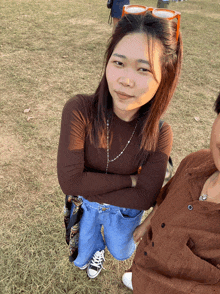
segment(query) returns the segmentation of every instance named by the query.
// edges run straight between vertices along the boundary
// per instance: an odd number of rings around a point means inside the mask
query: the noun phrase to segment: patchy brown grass
[[[56,169],[56,157],[59,135],[61,114],[64,103],[72,96],[78,93],[92,93],[99,83],[106,43],[113,29],[107,24],[109,13],[104,0],[41,0],[37,1],[23,0],[2,0],[0,4],[1,17],[0,54],[1,59],[0,88],[1,97],[0,104],[0,151],[1,155],[0,178],[1,227],[0,232],[0,293],[8,294],[27,293],[109,293],[130,293],[122,284],[121,277],[125,269],[130,267],[132,259],[124,262],[117,262],[107,252],[105,269],[95,280],[89,280],[84,271],[79,271],[68,262],[68,251],[65,244],[62,212],[64,197],[57,182]],[[171,124],[174,134],[174,142],[172,154],[175,170],[181,160],[189,153],[209,146],[209,141],[211,126],[215,116],[212,106],[219,90],[220,48],[219,33],[220,1],[208,0],[188,0],[187,2],[171,3],[170,8],[182,12],[181,28],[184,42],[184,63],[180,82],[165,119]],[[156,1],[150,0],[148,6],[156,6]],[[138,4],[146,4],[144,0]],[[29,112],[23,111],[30,108]]]

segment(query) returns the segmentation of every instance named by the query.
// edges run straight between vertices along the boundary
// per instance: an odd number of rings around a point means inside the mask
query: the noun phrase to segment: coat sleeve
[[[106,174],[95,172],[87,172],[84,168],[84,149],[86,130],[87,118],[86,112],[88,108],[88,98],[86,101],[85,97],[76,96],[68,101],[64,107],[62,115],[61,128],[57,160],[57,170],[59,183],[64,194],[69,195],[87,195],[88,197],[102,193],[107,193],[130,187],[132,183],[129,175]]]

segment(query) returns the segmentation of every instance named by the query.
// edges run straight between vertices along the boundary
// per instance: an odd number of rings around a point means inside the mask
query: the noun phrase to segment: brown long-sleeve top
[[[199,197],[204,184],[211,174],[217,170],[213,161],[210,150],[202,150],[188,156],[183,160],[174,176],[162,190],[158,198],[159,207],[152,218],[149,229],[138,246],[132,267],[132,281],[134,290],[133,294],[220,294],[220,204],[206,201],[199,201]]]
[[[137,185],[133,189],[130,175],[136,174],[141,162],[137,158],[140,146],[140,136],[138,136],[140,129],[139,123],[130,143],[121,156],[114,161],[109,163],[108,174],[105,173],[106,169],[107,157],[106,149],[93,147],[86,132],[88,123],[88,110],[92,103],[93,95],[77,95],[66,103],[63,110],[62,117],[57,166],[58,172],[58,179],[63,193],[69,195],[80,195],[91,201],[102,203],[106,203],[117,206],[136,209],[145,210],[152,206],[156,199],[163,183],[168,157],[170,155],[172,144],[172,130],[168,124],[164,123],[160,131],[157,150],[153,153],[148,155],[147,159],[142,166],[142,170],[138,177]],[[122,120],[114,114],[110,126],[111,141],[110,148],[110,159],[115,158],[123,150],[131,136],[137,123],[137,119],[127,122]]]

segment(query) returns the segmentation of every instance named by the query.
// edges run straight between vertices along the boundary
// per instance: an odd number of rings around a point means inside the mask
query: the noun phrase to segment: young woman
[[[131,270],[123,275],[123,280],[124,284],[138,294],[162,294],[166,293],[173,294],[220,294],[220,93],[215,104],[215,110],[218,115],[214,122],[212,129],[210,145],[210,150],[201,150],[191,154],[182,161],[175,175],[162,190],[157,200],[159,207],[155,206],[153,213],[134,231],[134,238],[137,242],[143,237],[138,246]]]
[[[78,195],[83,201],[83,214],[80,224],[78,255],[73,264],[82,269],[87,268],[87,273],[90,278],[95,278],[101,270],[104,259],[104,250],[106,245],[115,259],[122,260],[129,258],[135,250],[135,244],[133,238],[133,231],[139,225],[143,212],[153,206],[163,183],[168,158],[171,151],[172,139],[172,132],[170,127],[165,121],[159,132],[159,122],[168,105],[176,87],[180,71],[182,56],[182,45],[181,34],[177,40],[176,22],[154,17],[149,11],[145,16],[137,15],[127,15],[122,18],[110,40],[106,55],[105,71],[102,79],[94,95],[78,95],[67,102],[63,110],[58,156],[58,177],[61,188],[66,195]],[[101,232],[102,225],[104,229],[104,242]]]

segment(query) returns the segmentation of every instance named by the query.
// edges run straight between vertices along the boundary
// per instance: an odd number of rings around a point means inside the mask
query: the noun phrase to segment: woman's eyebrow
[[[113,56],[115,56],[126,59],[126,56],[120,54],[114,53]]]
[[[147,60],[139,59],[136,61],[139,63],[144,63],[148,65],[150,65],[148,61]]]
[[[116,56],[120,58],[126,59],[128,58],[124,55],[118,54],[119,53],[114,53],[113,56]],[[147,60],[139,59],[136,61],[139,63],[144,63],[148,65],[150,65],[148,61]]]

